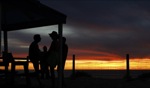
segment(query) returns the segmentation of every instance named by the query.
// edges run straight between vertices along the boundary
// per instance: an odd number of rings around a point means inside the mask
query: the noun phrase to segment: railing
[[[126,65],[125,63],[126,67],[125,65],[126,68],[125,69],[126,73],[124,74],[124,78],[128,80],[132,79],[131,78],[130,71],[130,59],[129,54],[126,54]],[[76,75],[75,71],[76,73],[76,67],[75,69],[76,65],[75,67],[76,64],[75,63],[76,57],[73,53],[72,60],[72,73],[71,77],[74,78],[75,78],[75,73]]]

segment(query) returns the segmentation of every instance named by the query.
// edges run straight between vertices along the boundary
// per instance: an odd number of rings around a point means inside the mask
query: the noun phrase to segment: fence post
[[[125,79],[130,80],[131,79],[130,72],[130,63],[129,58],[130,60],[129,55],[130,54],[126,54],[126,72]]]
[[[75,55],[73,53],[72,64],[72,78],[76,77],[75,76]]]

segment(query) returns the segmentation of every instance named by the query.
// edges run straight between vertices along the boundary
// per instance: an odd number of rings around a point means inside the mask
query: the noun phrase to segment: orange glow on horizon
[[[126,68],[126,60],[113,60],[109,61],[103,60],[76,60],[75,63],[75,69],[78,70],[125,70]],[[131,59],[130,62],[130,69],[133,70],[149,70],[150,68],[150,64],[149,66],[150,62],[150,59]],[[68,60],[66,61],[65,70],[72,70],[72,60]],[[29,65],[29,69],[32,70],[33,70],[33,66],[31,62]],[[16,69],[21,70],[23,69],[23,66],[17,66]],[[10,70],[10,67],[9,68]]]
[[[113,55],[109,56],[104,56],[106,57],[98,56],[93,57],[91,56],[92,57],[84,56],[76,56],[75,66],[76,70],[125,70],[126,68],[126,62],[125,58],[121,58],[117,56]],[[130,69],[133,70],[150,70],[150,58],[131,58],[130,61]],[[71,70],[72,68],[72,57],[73,56],[69,55],[68,56],[65,67],[66,70]],[[14,54],[15,57],[25,57],[28,55],[26,54]],[[33,70],[33,66],[31,62],[29,65],[29,69],[32,70]],[[23,67],[22,66],[18,66],[15,68],[19,69],[23,69]]]

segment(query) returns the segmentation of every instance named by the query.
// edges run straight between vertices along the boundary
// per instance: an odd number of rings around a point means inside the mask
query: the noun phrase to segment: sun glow
[[[104,60],[76,60],[75,63],[75,69],[78,70],[125,70],[126,68],[126,60],[112,60],[108,61]],[[149,66],[150,62],[150,59],[131,59],[130,62],[130,69],[133,70],[149,70],[150,68],[150,64]],[[65,66],[65,70],[72,70],[73,63],[72,60],[67,60]],[[33,66],[31,62],[29,65],[29,69],[32,70],[33,70]],[[23,69],[23,66],[17,66],[16,69],[21,70]],[[9,66],[9,70],[10,68],[12,66]]]
[[[125,69],[125,61],[124,60],[120,61],[111,61],[97,60],[77,60],[75,63],[75,68],[78,70],[99,70],[114,69]],[[70,69],[69,70],[73,68],[71,68],[72,66],[72,61],[70,60],[69,59],[66,63],[66,69]]]
[[[110,61],[100,60],[76,60],[75,63],[75,68],[78,70],[125,70],[126,68],[126,60],[114,60]],[[130,69],[133,70],[149,70],[150,68],[150,64],[149,66],[150,62],[150,59],[131,59],[130,62]],[[72,60],[68,60],[66,63],[65,69],[71,70],[72,68]]]

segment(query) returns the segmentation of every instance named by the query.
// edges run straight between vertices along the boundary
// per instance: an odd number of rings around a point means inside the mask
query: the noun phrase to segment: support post
[[[62,65],[63,67],[62,58],[62,42],[63,30],[62,32],[63,28],[63,26],[64,25],[60,24],[58,26],[58,32],[60,37],[59,38],[60,47],[59,60],[59,64],[57,64],[61,67],[58,69],[58,73],[59,83],[59,88],[62,88],[62,82],[63,84],[62,80],[63,82],[63,76],[62,78],[63,72],[63,70]]]
[[[75,76],[75,55],[73,53],[73,57],[72,66],[72,78],[76,77]]]
[[[1,51],[1,35],[2,25],[1,21],[2,23],[2,17],[1,19],[2,14],[1,16],[2,12],[2,2],[0,2],[0,56],[2,54]]]
[[[7,35],[7,31],[4,31],[4,52],[8,53],[8,41],[7,38],[8,40]]]

